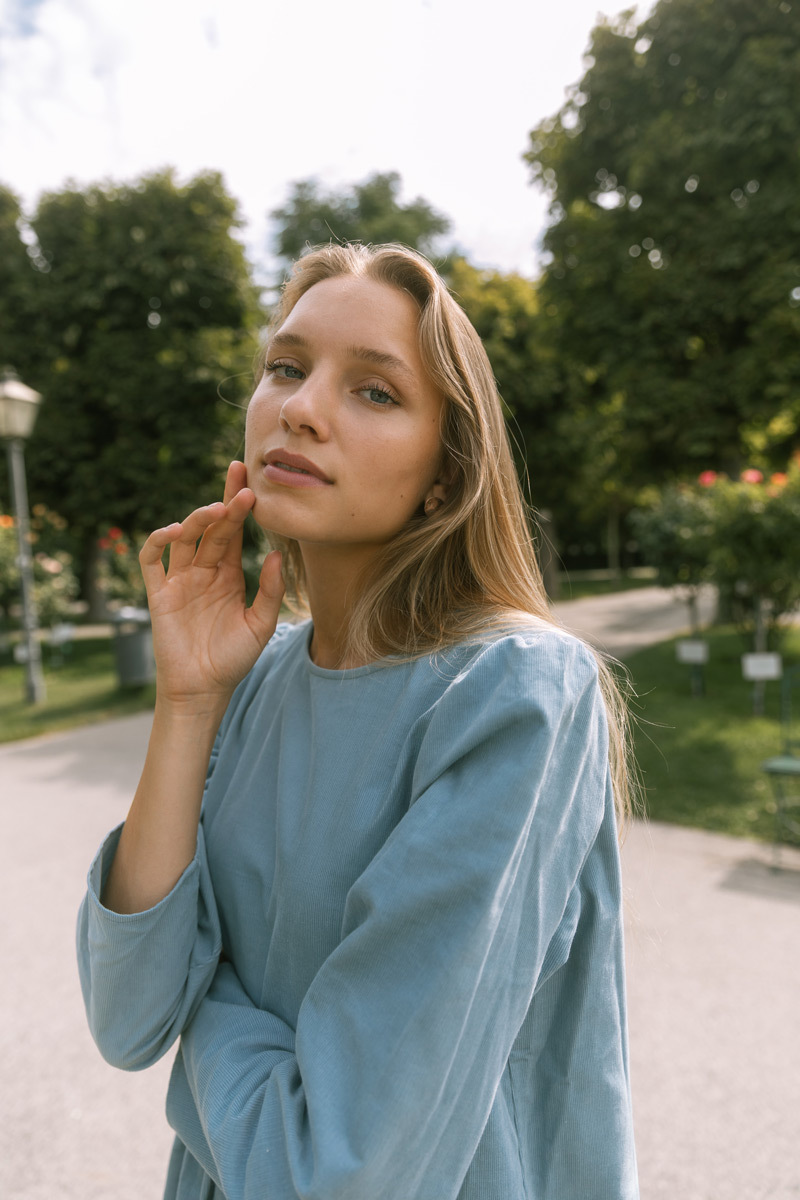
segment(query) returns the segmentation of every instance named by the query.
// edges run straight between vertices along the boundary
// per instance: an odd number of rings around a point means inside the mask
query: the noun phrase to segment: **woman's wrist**
[[[227,692],[175,695],[165,693],[157,688],[154,718],[157,722],[173,724],[177,729],[201,731],[211,729],[215,735],[233,694],[232,690]]]
[[[150,739],[142,776],[124,826],[101,900],[105,906],[119,913],[141,912],[150,909],[170,892],[194,857],[205,779],[212,748],[227,702],[227,697],[213,696],[178,698],[161,695],[157,699]]]

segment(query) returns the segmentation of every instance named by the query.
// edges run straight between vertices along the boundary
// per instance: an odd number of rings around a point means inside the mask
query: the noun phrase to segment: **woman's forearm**
[[[205,780],[214,739],[225,709],[217,704],[182,706],[157,701],[145,764],[101,898],[103,905],[113,911],[125,914],[144,911],[154,906],[170,892],[195,856],[198,824]]]
[[[254,664],[276,628],[283,590],[280,554],[268,554],[262,567],[258,591],[251,607],[247,608],[241,558],[242,526],[256,499],[246,485],[245,465],[235,460],[228,470],[224,502],[198,508],[184,520],[152,532],[139,555],[151,615],[158,684],[154,720],[144,769],[101,898],[104,906],[123,915],[147,910],[167,896],[194,858],[204,785],[215,735],[234,690]],[[169,550],[169,569],[164,569],[163,554]]]

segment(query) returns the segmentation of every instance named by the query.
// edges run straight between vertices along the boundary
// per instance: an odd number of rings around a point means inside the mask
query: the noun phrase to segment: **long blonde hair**
[[[411,296],[419,310],[419,346],[425,369],[444,399],[441,433],[443,456],[450,478],[446,500],[432,516],[419,510],[372,563],[353,600],[348,637],[348,658],[365,663],[391,655],[420,656],[533,619],[558,627],[549,607],[493,371],[479,336],[437,272],[422,255],[402,245],[330,244],[313,249],[295,263],[270,322],[267,338],[282,325],[300,298],[319,281],[342,276],[362,277],[387,284]],[[611,763],[618,816],[622,824],[631,811],[632,795],[627,749],[627,709],[609,664],[596,653],[609,722]],[[271,535],[271,543],[282,550],[287,597],[295,611],[306,611],[303,557],[298,542]]]

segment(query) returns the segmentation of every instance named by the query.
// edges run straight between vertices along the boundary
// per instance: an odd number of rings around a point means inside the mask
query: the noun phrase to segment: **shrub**
[[[660,584],[684,590],[692,608],[699,588],[706,581],[718,585],[722,604],[738,626],[756,641],[757,650],[780,638],[780,619],[800,606],[800,463],[795,459],[786,470],[766,478],[757,468],[745,469],[737,481],[712,470],[703,471],[695,484],[679,484],[663,489],[648,507],[632,514],[631,521],[646,559],[657,568]]]
[[[680,589],[690,608],[692,629],[696,632],[698,628],[697,608],[696,604],[699,588],[711,579],[711,555],[715,529],[714,507],[708,494],[700,489],[682,483],[666,488],[656,496],[652,504],[631,514],[631,525],[645,559],[657,568],[659,585]]]
[[[74,571],[72,554],[65,547],[66,524],[57,516],[42,506],[36,506],[31,522],[30,540],[33,565],[34,593],[38,624],[45,627],[67,619],[71,614],[71,607],[78,594],[78,582]],[[5,627],[9,628],[16,624],[15,615],[21,607],[21,585],[18,538],[15,519],[7,514],[0,514],[0,618]]]

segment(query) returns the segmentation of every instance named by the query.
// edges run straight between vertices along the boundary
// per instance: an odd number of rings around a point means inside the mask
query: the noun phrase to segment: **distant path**
[[[689,614],[687,605],[670,590],[654,586],[633,589],[608,595],[556,602],[553,606],[554,613],[564,626],[614,657],[623,658],[641,648],[689,631]],[[705,625],[713,619],[716,606],[716,594],[710,587],[703,590],[700,602],[700,623]]]

